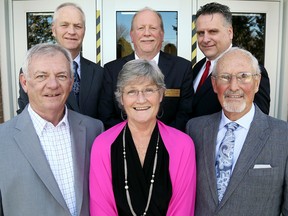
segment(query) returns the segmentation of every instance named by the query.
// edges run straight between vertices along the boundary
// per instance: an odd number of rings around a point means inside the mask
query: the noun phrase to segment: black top
[[[126,153],[128,180],[129,192],[133,209],[137,215],[143,215],[147,202],[153,169],[154,158],[155,156],[157,139],[159,131],[157,124],[152,134],[146,154],[145,160],[142,168],[140,160],[128,126],[126,130]],[[146,215],[161,216],[166,215],[172,194],[172,186],[169,171],[169,155],[159,133],[159,144],[157,166],[156,168],[152,196],[148,210]],[[124,175],[123,141],[122,143],[123,129],[122,131],[114,142],[111,147],[112,182],[114,195],[119,216],[128,216],[132,214],[128,205],[125,188]]]

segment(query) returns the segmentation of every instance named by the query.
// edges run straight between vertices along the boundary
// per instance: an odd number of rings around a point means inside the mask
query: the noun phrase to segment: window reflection
[[[27,20],[27,48],[29,49],[33,46],[40,43],[50,42],[53,43],[55,42],[53,37],[52,34],[51,27],[53,16],[53,12],[44,13],[38,12],[37,13],[33,12],[28,12],[27,14],[26,12]]]
[[[136,12],[120,11],[116,11],[116,30],[117,58],[121,58],[130,54],[134,51],[133,45],[131,41],[130,34],[131,21],[133,16]],[[162,44],[162,51],[170,53],[177,56],[177,43],[178,37],[177,39],[178,23],[178,15],[177,11],[166,11],[164,12],[158,12],[161,14],[163,21],[165,34],[164,35],[164,40]]]
[[[249,13],[233,13],[233,29],[234,33],[233,44],[238,46],[244,48],[252,53],[258,60],[260,64],[264,65],[265,53],[265,46],[266,18],[266,14],[262,13],[253,14]]]

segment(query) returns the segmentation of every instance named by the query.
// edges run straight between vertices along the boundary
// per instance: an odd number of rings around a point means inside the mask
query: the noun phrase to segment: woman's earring
[[[121,108],[121,117],[123,121],[127,119],[127,114],[125,114],[125,113]]]
[[[157,117],[159,119],[163,117],[164,113],[164,111],[162,107],[161,107],[157,114],[156,118]],[[159,114],[159,112],[160,111],[161,111],[161,114]]]

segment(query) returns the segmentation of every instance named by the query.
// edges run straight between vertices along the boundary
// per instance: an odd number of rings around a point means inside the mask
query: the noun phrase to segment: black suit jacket
[[[99,96],[102,83],[103,75],[103,68],[89,60],[81,56],[80,58],[81,70],[81,78],[79,98],[79,105],[77,104],[76,99],[72,91],[71,91],[66,103],[68,109],[70,109],[80,113],[94,118],[98,118],[98,110]],[[29,100],[27,95],[20,84],[18,103],[19,109],[17,110],[17,114],[20,114],[27,104],[28,104]],[[19,72],[22,73],[22,68]]]
[[[192,65],[191,62],[183,58],[171,55],[160,51],[160,53],[158,65],[165,77],[165,81],[167,92],[162,102],[160,112],[159,110],[159,115],[164,114],[158,119],[169,125],[184,131],[185,130],[185,126],[191,114],[192,101],[193,97]],[[106,128],[107,129],[120,122],[123,121],[121,117],[121,111],[115,98],[114,91],[115,93],[118,75],[124,64],[131,60],[135,59],[135,54],[133,53],[125,57],[112,61],[104,65],[104,75],[99,107],[99,117],[103,122]],[[180,95],[178,96],[174,93],[180,90]],[[172,92],[172,96],[168,96],[168,92]],[[170,90],[172,89],[177,91]]]
[[[194,94],[192,110],[192,117],[202,116],[214,113],[219,112],[222,108],[218,100],[217,95],[213,90],[211,79],[211,74],[207,78],[204,83],[198,91]],[[270,84],[268,74],[265,68],[260,64],[261,75],[261,79],[260,83],[259,90],[255,95],[254,101],[257,105],[265,114],[269,114],[270,102]],[[193,68],[193,81],[195,80],[199,72],[206,61],[206,58],[204,58],[196,64]]]

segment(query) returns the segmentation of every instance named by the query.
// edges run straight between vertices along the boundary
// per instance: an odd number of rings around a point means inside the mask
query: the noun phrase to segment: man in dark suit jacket
[[[260,71],[257,59],[245,50],[233,47],[219,59],[212,74],[212,84],[222,107],[222,112],[190,119],[187,125],[187,132],[193,139],[195,145],[197,158],[197,190],[195,210],[195,216],[210,216],[219,215],[223,216],[238,215],[248,216],[252,215],[273,216],[288,215],[288,161],[288,123],[274,118],[263,113],[253,101],[255,94],[259,90]],[[231,124],[236,125],[234,132],[229,131],[225,126]]]
[[[0,125],[0,216],[9,215],[50,216],[89,215],[89,194],[88,183],[91,147],[94,140],[104,129],[102,122],[98,120],[67,109],[65,102],[71,90],[73,84],[72,60],[70,53],[60,45],[46,44],[39,44],[34,46],[28,51],[23,67],[23,73],[19,75],[21,84],[29,97],[29,103],[21,114]]]
[[[199,9],[196,15],[196,28],[198,45],[200,49],[206,57],[197,63],[193,68],[193,84],[195,92],[193,100],[192,113],[192,117],[195,117],[210,114],[220,111],[221,107],[216,95],[213,90],[211,82],[211,74],[214,63],[220,55],[228,50],[232,47],[233,32],[232,23],[232,16],[229,7],[216,3],[208,3]],[[270,86],[268,74],[266,70],[263,66],[260,66],[261,72],[261,78],[259,91],[255,96],[254,101],[264,113],[269,114],[270,102]],[[211,61],[210,74],[206,79],[203,85],[196,91],[205,68],[205,61]]]
[[[81,50],[83,39],[85,35],[85,14],[79,6],[73,3],[64,3],[57,7],[54,14],[52,25],[52,32],[58,44],[69,50],[73,59],[77,62],[78,66],[77,72],[80,77],[80,85],[79,100],[78,102],[73,91],[71,91],[66,104],[68,108],[80,113],[90,116],[94,118],[98,118],[98,109],[99,97],[103,76],[103,68],[96,64],[81,56]],[[19,108],[16,113],[21,113],[29,101],[26,93],[25,93],[20,85],[18,102]]]
[[[158,65],[165,77],[166,92],[158,116],[160,120],[169,125],[184,131],[187,122],[190,116],[193,96],[192,79],[192,67],[191,62],[183,58],[171,55],[160,51],[164,35],[163,22],[160,14],[153,10],[148,8],[144,8],[135,14],[133,18],[130,34],[132,41],[134,44],[135,52],[123,58],[115,60],[104,65],[104,75],[99,108],[100,120],[102,120],[106,128],[107,129],[124,120],[121,118],[121,112],[115,99],[114,92],[116,89],[117,77],[124,64],[132,59],[139,58],[150,60],[154,60]],[[125,114],[123,112],[122,117],[125,118]]]

